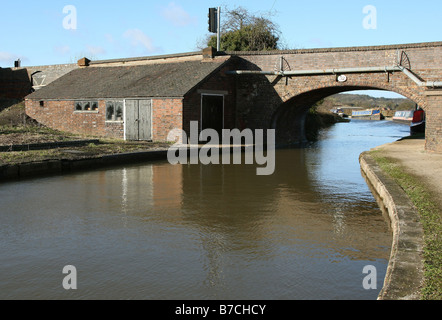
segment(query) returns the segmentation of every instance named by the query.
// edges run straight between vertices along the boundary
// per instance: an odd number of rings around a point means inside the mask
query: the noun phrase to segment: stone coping
[[[74,159],[63,159],[47,160],[32,162],[27,162],[15,164],[10,164],[0,165],[0,183],[5,182],[9,182],[15,180],[31,178],[39,176],[43,176],[60,175],[78,171],[84,171],[102,169],[114,166],[120,166],[131,164],[145,163],[152,161],[167,161],[169,148],[156,148],[151,150],[113,154]],[[230,152],[240,149],[243,151],[248,147],[253,147],[253,145],[218,145],[220,149],[227,147],[230,149]],[[187,150],[187,155],[190,156],[191,149],[201,149],[204,145],[183,145],[176,146],[178,149],[182,148]]]
[[[424,236],[423,228],[419,220],[419,214],[411,201],[405,193],[393,179],[384,173],[370,154],[365,151],[360,157],[360,163],[363,174],[373,193],[382,208],[382,205],[387,212],[390,219],[393,236],[390,259],[388,265],[383,287],[378,297],[378,300],[419,300],[424,278],[423,254]]]
[[[226,54],[235,56],[264,55],[298,54],[322,53],[337,52],[343,52],[366,51],[395,50],[400,50],[416,48],[423,48],[442,47],[442,41],[436,42],[413,43],[405,44],[380,45],[368,46],[341,47],[321,48],[303,49],[281,50],[257,51],[233,51],[219,52],[218,55]]]
[[[41,176],[60,175],[78,171],[85,171],[105,168],[113,166],[120,166],[128,164],[140,163],[148,161],[167,160],[167,150],[160,149],[158,150],[153,150],[128,153],[114,154],[92,157],[81,159],[63,159],[42,161],[0,166],[0,183],[14,180],[31,178]]]
[[[59,148],[79,146],[83,146],[91,144],[99,144],[99,139],[90,139],[88,140],[81,140],[61,141],[57,142],[37,143],[26,144],[14,145],[6,145],[0,146],[0,152],[24,151],[35,150],[42,150]]]

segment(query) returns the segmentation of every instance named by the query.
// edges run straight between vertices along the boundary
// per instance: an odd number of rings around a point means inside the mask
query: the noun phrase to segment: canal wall
[[[15,180],[46,176],[61,175],[75,172],[101,169],[118,166],[119,167],[126,165],[144,163],[154,161],[168,161],[168,156],[169,148],[162,147],[151,150],[113,154],[109,154],[98,156],[83,157],[80,153],[72,159],[51,159],[39,161],[0,165],[0,183]],[[77,146],[86,143],[93,143],[98,140],[85,140],[83,141],[76,141],[55,143],[18,146],[9,146],[8,150],[23,148],[27,150],[39,150],[46,146],[45,150],[51,147],[60,147],[68,145],[73,146]],[[220,145],[220,149],[227,147],[232,155],[237,150],[243,152],[247,149],[248,145],[242,145],[226,146]],[[191,150],[196,147],[187,147],[186,150],[189,159],[192,155]],[[198,150],[202,149],[202,145],[198,145]]]
[[[61,159],[5,165],[0,166],[0,183],[13,180],[31,178],[39,176],[45,176],[66,174],[71,172],[92,170],[116,166],[126,165],[152,161],[163,160],[167,160],[167,149],[162,150],[146,151],[128,153],[114,154],[78,159]]]
[[[424,234],[422,226],[419,220],[419,215],[416,209],[406,194],[393,179],[384,173],[370,154],[366,152],[360,155],[360,163],[362,172],[375,197],[382,208],[386,210],[390,219],[393,236],[390,259],[388,265],[383,287],[378,297],[378,300],[419,300],[424,278],[424,270],[422,253],[423,249],[423,242]]]

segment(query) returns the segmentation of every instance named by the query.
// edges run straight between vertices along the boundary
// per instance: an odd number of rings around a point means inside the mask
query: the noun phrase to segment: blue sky
[[[372,45],[441,41],[441,23],[442,1],[438,0],[411,1],[407,0],[342,0],[338,1],[314,0],[305,1],[293,0],[256,0],[252,1],[210,0],[184,0],[142,1],[134,0],[120,1],[50,0],[30,1],[17,0],[1,2],[0,7],[2,14],[0,21],[0,67],[11,67],[16,59],[21,58],[23,66],[72,63],[85,56],[93,60],[177,53],[195,51],[207,34],[208,7],[226,6],[230,9],[240,5],[253,13],[272,12],[272,20],[279,25],[286,48],[313,48]],[[364,28],[363,22],[369,15],[362,10],[369,4],[376,9],[376,24],[374,29]],[[76,7],[76,29],[65,29],[67,19],[73,16],[71,11],[62,11],[68,5]]]

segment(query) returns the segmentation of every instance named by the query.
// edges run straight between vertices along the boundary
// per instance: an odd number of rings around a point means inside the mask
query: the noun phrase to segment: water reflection
[[[362,289],[362,269],[367,263],[378,267],[378,288],[382,287],[391,241],[391,235],[388,226],[361,175],[357,159],[360,152],[393,139],[403,129],[392,126],[381,129],[386,131],[373,139],[357,138],[352,141],[349,134],[370,130],[361,123],[346,127],[337,126],[327,132],[323,141],[307,149],[281,150],[277,152],[275,175],[269,176],[256,176],[256,166],[244,165],[170,165],[164,162],[7,184],[0,186],[1,199],[4,205],[0,217],[0,298],[10,298],[194,299],[375,299],[379,293]],[[69,264],[75,265],[79,271],[79,291],[67,292],[61,288],[62,267]],[[25,194],[25,201],[16,202],[16,194]]]

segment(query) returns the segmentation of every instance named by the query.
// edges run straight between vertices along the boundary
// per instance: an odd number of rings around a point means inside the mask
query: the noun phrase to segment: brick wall
[[[29,77],[26,69],[22,69],[0,68],[0,111],[4,108],[8,107],[20,101],[27,95],[31,92],[31,86]]]
[[[99,107],[97,112],[75,112],[75,101],[45,101],[42,107],[39,100],[26,100],[26,111],[27,115],[44,125],[57,130],[74,133],[98,136],[105,136],[123,139],[123,132],[124,128],[123,123],[106,123],[105,118],[105,100],[99,100]]]
[[[182,99],[174,99],[156,99],[152,101],[152,125],[153,137],[152,137],[154,141],[167,141],[168,133],[174,129],[183,129],[183,103]]]
[[[118,122],[106,122],[105,125],[105,132],[104,136],[111,138],[119,139],[123,140],[124,138],[124,123]]]
[[[42,107],[39,100],[26,100],[26,113],[32,118],[44,125],[54,129],[73,133],[107,137],[120,139],[124,139],[124,122],[106,122],[105,100],[99,100],[99,108],[97,112],[75,112],[75,101],[45,101]],[[183,124],[182,115],[182,99],[152,99],[152,119],[153,141],[166,141],[168,134],[171,130],[176,128],[181,129]]]
[[[228,52],[228,54],[233,54],[243,58],[245,62],[249,64],[248,70],[251,64],[262,70],[270,70],[279,69],[280,61],[280,57],[283,56],[291,70],[316,69],[334,68],[372,66],[371,67],[396,65],[400,57],[401,52],[404,51],[407,55],[411,65],[411,69],[439,69],[442,64],[442,42],[436,42],[432,43],[425,43],[394,45],[376,46],[314,49],[307,49],[261,52]]]
[[[438,92],[427,92],[427,101],[428,107],[426,113],[426,149],[435,152],[442,153],[442,89]]]
[[[238,127],[236,112],[236,81],[232,76],[226,75],[226,71],[235,69],[232,64],[224,67],[201,83],[201,84],[186,95],[183,104],[183,127],[188,136],[190,132],[190,121],[196,121],[201,122],[201,100],[203,94],[217,94],[224,95],[224,129],[232,129]]]

